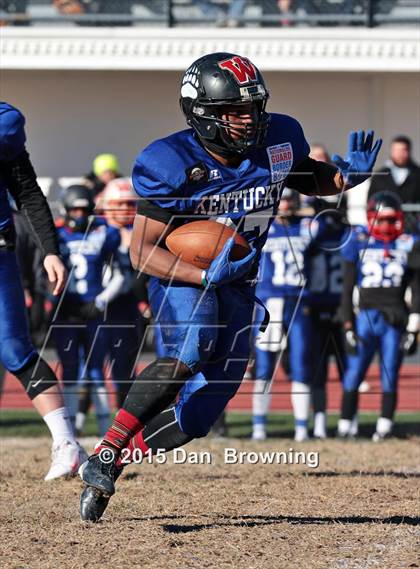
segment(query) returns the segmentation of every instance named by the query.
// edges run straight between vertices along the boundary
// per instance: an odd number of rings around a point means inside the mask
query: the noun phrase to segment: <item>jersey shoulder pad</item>
[[[397,249],[401,249],[406,251],[410,251],[412,250],[414,246],[416,241],[415,236],[403,233],[396,239],[395,244]]]
[[[368,240],[369,236],[368,230],[366,226],[361,225],[357,225],[352,228],[352,230],[350,240],[354,239],[355,241],[360,242],[365,242]]]
[[[268,233],[268,237],[271,237],[276,234],[276,229],[275,222],[273,222],[269,227]]]
[[[368,237],[367,228],[360,226],[354,226],[351,231],[350,238],[346,233],[343,237],[342,242],[340,248],[341,254],[345,260],[352,262],[356,262],[359,256],[359,251],[361,247],[366,247],[368,242]]]
[[[315,219],[310,217],[303,217],[300,221],[300,232],[302,236],[307,238],[312,239],[316,238],[318,234],[320,226],[319,222]]]
[[[106,242],[109,249],[112,250],[118,249],[118,248],[120,244],[121,238],[119,230],[116,227],[108,226],[106,228]]]
[[[185,182],[186,176],[185,172],[187,165],[186,158],[189,154],[188,149],[192,143],[190,130],[185,130],[173,134],[165,138],[159,139],[153,142],[142,151],[136,159],[133,171],[133,183],[135,191],[141,196],[148,198],[170,195]]]
[[[0,160],[5,162],[13,160],[16,157],[24,150],[26,139],[25,131],[24,130],[25,120],[23,115],[19,110],[5,102],[0,102]]]
[[[265,145],[268,146],[290,143],[293,154],[293,165],[296,165],[308,156],[310,150],[308,142],[307,142],[301,125],[296,119],[288,115],[275,113],[270,113],[270,122]]]

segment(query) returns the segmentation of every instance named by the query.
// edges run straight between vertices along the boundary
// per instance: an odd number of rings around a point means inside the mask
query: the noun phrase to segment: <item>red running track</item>
[[[399,391],[398,410],[408,412],[420,411],[420,366],[415,364],[404,364],[401,369],[399,383]],[[12,374],[6,374],[2,398],[0,403],[0,407],[4,409],[20,409],[31,408],[31,404],[21,385]],[[370,388],[367,393],[362,393],[360,397],[360,409],[366,411],[378,411],[380,407],[381,394],[378,365],[374,364],[370,367],[366,379]],[[273,393],[271,410],[276,411],[290,411],[290,385],[284,374],[280,371],[276,377],[272,389]],[[240,410],[249,411],[251,407],[253,381],[244,381],[238,393],[228,406],[229,410]],[[331,377],[328,384],[328,407],[330,411],[336,411],[340,409],[341,387],[336,368],[331,366]],[[113,386],[107,381],[111,393],[113,393]],[[112,402],[115,403],[115,399],[112,394]]]

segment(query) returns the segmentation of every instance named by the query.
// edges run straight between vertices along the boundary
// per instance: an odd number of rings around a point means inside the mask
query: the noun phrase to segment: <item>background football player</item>
[[[118,178],[108,183],[97,202],[109,226],[116,228],[120,232],[121,241],[117,254],[124,278],[124,282],[118,294],[109,305],[107,317],[107,323],[111,324],[109,331],[109,354],[112,379],[117,391],[117,406],[121,407],[130,388],[134,375],[137,354],[141,340],[144,334],[145,321],[141,316],[138,309],[139,300],[143,295],[143,281],[142,276],[137,274],[132,267],[129,255],[129,251],[138,196],[134,191],[130,180],[126,178]]]
[[[181,87],[181,107],[190,128],[153,142],[137,158],[133,173],[133,185],[141,199],[135,221],[130,251],[133,266],[151,275],[149,293],[152,311],[161,329],[166,355],[153,362],[140,373],[133,384],[121,409],[97,449],[80,471],[86,486],[81,497],[81,515],[83,519],[98,521],[115,489],[115,480],[120,470],[120,453],[122,448],[135,446],[144,451],[179,447],[194,438],[206,436],[215,421],[240,386],[249,358],[255,292],[253,284],[258,268],[258,259],[281,195],[283,183],[288,178],[287,185],[307,194],[335,194],[366,179],[373,166],[380,147],[380,140],[373,147],[373,133],[352,133],[348,156],[344,159],[337,157],[338,168],[308,158],[309,148],[299,123],[293,117],[265,112],[268,95],[261,73],[248,59],[230,53],[217,53],[202,57],[192,64],[183,76]],[[246,258],[234,261],[229,257],[234,243],[231,238],[207,270],[203,270],[176,257],[165,248],[165,236],[177,226],[198,217],[221,217],[228,223],[233,223],[252,247]]]
[[[105,314],[108,304],[119,292],[123,284],[123,276],[119,268],[117,254],[120,243],[119,231],[93,216],[94,204],[92,191],[83,185],[69,186],[64,195],[63,204],[66,212],[63,226],[58,229],[58,235],[60,251],[69,272],[69,281],[57,307],[53,329],[54,340],[63,370],[64,396],[72,420],[74,423],[78,405],[78,389],[77,384],[81,370],[81,382],[90,382],[90,390],[95,409],[101,435],[105,432],[109,424],[109,404],[104,382],[103,364],[108,347],[107,331],[104,325]],[[110,265],[112,270],[112,275],[106,287],[103,286],[103,273]]]
[[[300,205],[299,193],[285,187],[279,205],[279,213],[269,230],[267,240],[262,252],[256,293],[270,312],[270,322],[265,332],[257,336],[255,346],[255,376],[253,402],[253,440],[262,440],[266,439],[266,425],[272,389],[272,383],[278,357],[288,347],[288,374],[291,380],[291,398],[295,421],[295,440],[300,441],[308,439],[308,422],[310,407],[310,387],[312,376],[312,339],[310,314],[308,302],[309,288],[307,286],[310,250],[318,232],[317,223],[310,218],[297,215]],[[257,312],[262,320],[261,307],[257,307]]]
[[[74,474],[86,455],[75,439],[73,431],[57,380],[53,372],[36,351],[30,340],[24,295],[15,254],[15,231],[7,191],[11,194],[17,206],[33,231],[43,258],[43,263],[49,282],[53,284],[53,294],[58,295],[64,286],[65,276],[65,269],[60,259],[54,223],[47,202],[38,185],[35,173],[25,147],[26,138],[24,128],[25,120],[20,111],[3,101],[0,105],[0,359],[5,368],[16,376],[22,383],[35,408],[43,418],[53,437],[52,462],[50,469],[45,478],[49,480],[62,476]]]
[[[325,438],[327,434],[327,427],[326,414],[327,404],[326,385],[328,377],[330,356],[334,357],[340,379],[343,376],[346,358],[344,346],[344,337],[339,312],[343,280],[343,265],[340,250],[342,243],[349,234],[350,228],[346,220],[346,213],[343,196],[339,195],[330,200],[315,198],[310,200],[315,212],[315,218],[322,227],[312,251],[310,259],[309,278],[309,301],[312,327],[314,331],[312,339],[313,365],[311,385],[314,416],[314,438]]]
[[[341,250],[345,261],[342,303],[346,343],[348,353],[347,366],[343,380],[344,388],[340,421],[338,425],[338,435],[344,437],[351,435],[351,423],[357,412],[358,389],[376,352],[380,353],[381,382],[383,392],[381,414],[377,421],[373,440],[380,440],[391,433],[397,401],[398,374],[404,353],[411,354],[416,350],[420,319],[420,283],[419,242],[416,237],[403,233],[403,217],[399,198],[390,192],[385,191],[373,195],[369,201],[367,211],[368,227],[358,227],[353,230],[351,238]],[[356,285],[359,292],[359,308],[356,316],[353,304],[353,290]],[[410,283],[412,296],[411,306],[407,307],[404,297],[406,289]]]

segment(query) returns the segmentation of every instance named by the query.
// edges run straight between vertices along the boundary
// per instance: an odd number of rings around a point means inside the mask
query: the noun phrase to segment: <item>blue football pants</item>
[[[368,309],[360,312],[356,319],[356,331],[360,340],[356,355],[347,355],[347,366],[343,381],[345,391],[356,391],[363,380],[376,352],[379,351],[380,357],[380,371],[382,388],[384,392],[395,392],[397,388],[399,370],[402,362],[403,353],[400,347],[401,338],[404,331],[400,328],[393,326],[387,322],[382,312],[376,309]]]
[[[0,251],[0,360],[6,369],[12,372],[16,372],[25,366],[37,353],[30,340],[28,321],[23,289],[20,277],[15,253],[11,251]]]
[[[252,287],[236,285],[228,285],[215,289],[205,289],[176,283],[170,284],[151,277],[149,285],[149,300],[156,324],[159,325],[165,356],[175,358],[185,364],[196,374],[185,383],[181,390],[176,405],[176,417],[182,431],[193,438],[205,436],[238,389],[245,373],[250,353],[252,333],[252,319],[254,304],[254,296]]]
[[[272,297],[270,298],[262,298],[270,313],[270,322],[265,332],[256,338],[255,347],[255,377],[262,380],[271,381],[280,354],[288,345],[290,365],[290,380],[310,385],[312,373],[311,359],[312,355],[312,327],[308,307],[305,302],[297,297]],[[256,306],[257,319],[262,320],[262,307]]]
[[[104,386],[104,375],[103,370],[104,362],[109,346],[108,332],[106,326],[101,322],[97,320],[91,320],[84,324],[68,324],[61,322],[53,326],[52,332],[58,355],[63,368],[63,381],[64,385],[75,385],[80,378],[82,384],[87,380],[91,381],[97,386]]]

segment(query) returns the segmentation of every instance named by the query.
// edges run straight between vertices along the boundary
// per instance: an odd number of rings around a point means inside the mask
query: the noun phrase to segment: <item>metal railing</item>
[[[0,22],[4,25],[62,25],[85,26],[141,26],[152,25],[170,27],[192,25],[223,26],[303,27],[326,26],[361,26],[368,27],[394,25],[420,26],[420,0],[284,0],[280,2],[276,0],[0,0]]]

